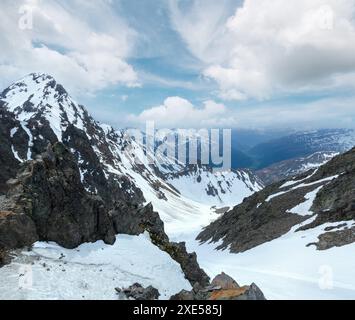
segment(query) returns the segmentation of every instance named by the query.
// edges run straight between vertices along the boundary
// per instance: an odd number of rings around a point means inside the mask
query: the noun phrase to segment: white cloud
[[[229,108],[224,105],[211,100],[203,102],[201,106],[196,106],[186,99],[179,97],[169,97],[161,105],[147,109],[138,115],[131,114],[125,117],[121,116],[117,123],[134,127],[144,127],[147,121],[155,121],[156,127],[163,128],[234,128],[257,129],[273,129],[296,128],[299,130],[304,130],[320,128],[355,128],[355,96],[351,97],[338,97],[326,98],[311,102],[299,102],[289,103],[286,101],[275,105],[271,102],[269,103],[261,102],[263,103],[248,104],[248,107],[242,105],[237,108]]]
[[[219,50],[219,41],[222,32],[223,34],[225,20],[230,16],[230,11],[233,0],[221,0],[217,1],[213,0],[193,0],[189,1],[179,0],[169,0],[169,6],[172,25],[175,30],[179,33],[189,49],[195,56],[204,62],[212,62],[220,59],[225,54]]]
[[[135,124],[144,124],[148,121],[154,121],[157,127],[164,128],[184,128],[207,127],[214,127],[219,126],[221,122],[225,123],[225,118],[228,114],[227,108],[223,105],[210,100],[204,101],[202,107],[196,107],[189,101],[180,97],[168,97],[161,105],[144,110],[140,115],[131,115],[128,117],[128,121]]]
[[[355,0],[291,0],[286,2],[282,0],[272,0],[264,1],[246,0],[229,19],[221,20],[221,12],[201,5],[198,9],[194,7],[193,12],[199,12],[185,15],[184,9],[177,6],[173,7],[172,20],[175,25],[181,23],[181,27],[176,27],[192,53],[207,64],[203,74],[217,83],[220,89],[220,97],[226,100],[242,100],[247,98],[266,99],[271,97],[276,93],[289,93],[323,89],[333,89],[346,86],[354,88],[354,82],[349,83],[349,79],[354,79],[355,65],[355,25],[354,20]],[[199,24],[205,20],[208,26]]]
[[[123,84],[129,86],[136,86],[138,81],[136,72],[126,61],[133,47],[135,34],[122,19],[114,13],[111,1],[103,0],[88,1],[80,0],[65,1],[47,0],[3,0],[1,4],[0,19],[0,40],[1,44],[0,59],[0,85],[3,87],[30,72],[44,72],[49,73],[65,84],[68,89],[75,92],[93,92],[115,84]],[[24,14],[32,13],[33,29],[20,29],[19,21],[23,24]]]

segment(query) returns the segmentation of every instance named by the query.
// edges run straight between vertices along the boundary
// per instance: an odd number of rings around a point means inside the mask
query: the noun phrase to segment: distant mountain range
[[[279,162],[287,160],[309,156],[318,152],[329,153],[342,153],[351,149],[355,144],[355,130],[347,129],[321,129],[323,130],[299,132],[258,144],[254,146],[249,150],[248,155],[254,159],[254,167],[257,169],[262,169]]]

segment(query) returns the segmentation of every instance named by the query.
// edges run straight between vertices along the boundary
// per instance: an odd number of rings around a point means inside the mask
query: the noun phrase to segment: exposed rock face
[[[240,287],[235,280],[230,277],[224,273],[222,273],[213,280],[210,285],[203,287],[196,284],[191,292],[184,290],[177,294],[171,297],[171,300],[266,300],[261,290],[254,284],[248,286]]]
[[[21,127],[18,121],[15,120],[13,114],[2,108],[2,104],[0,100],[0,167],[0,195],[5,193],[7,189],[6,181],[15,176],[19,167],[20,162],[15,158],[13,150],[13,146],[12,142],[15,138],[14,137],[14,131],[10,131],[15,127],[20,127],[19,131],[16,136],[19,144],[23,145],[27,145],[26,136]]]
[[[15,249],[30,246],[38,240],[38,236],[36,232],[36,227],[33,221],[25,214],[17,214],[13,212],[4,211],[0,211],[0,249],[4,250]]]
[[[6,218],[7,224],[14,220],[22,227],[22,231],[29,229],[35,225],[38,238],[43,241],[53,241],[67,248],[74,248],[85,242],[92,242],[103,239],[106,243],[112,244],[115,240],[115,233],[112,225],[112,221],[100,197],[88,195],[81,183],[79,170],[71,153],[60,143],[56,143],[53,147],[49,147],[46,153],[36,160],[24,164],[15,180],[10,181],[11,186],[7,198],[5,206],[8,211],[13,213]],[[34,232],[20,232],[23,238],[18,245],[9,247],[17,247],[21,244],[31,244],[26,238]],[[34,242],[37,238],[33,236],[28,239]]]
[[[141,285],[137,283],[127,288],[119,289],[121,288],[115,288],[118,293],[118,294],[122,294],[128,299],[147,301],[154,300],[158,300],[160,295],[159,291],[155,288],[151,286],[145,288]]]
[[[318,250],[326,250],[330,249],[334,247],[340,247],[355,242],[355,223],[353,228],[345,228],[344,230],[340,230],[331,232],[327,232],[319,236],[319,241],[316,243],[308,244],[310,245],[314,245],[316,246]]]
[[[140,205],[132,203],[126,203],[121,201],[121,202],[116,203],[115,207],[110,211],[110,215],[113,221],[115,232],[119,234],[139,235],[147,231],[152,234],[159,234],[167,240],[164,230],[164,224],[161,220],[158,213],[154,211],[151,203],[144,207]]]
[[[244,252],[254,247],[277,238],[286,233],[295,225],[305,220],[305,217],[295,215],[286,213],[288,209],[295,207],[303,196],[307,194],[306,190],[293,199],[282,199],[282,197],[276,199],[271,203],[265,202],[270,191],[268,188],[244,200],[243,203],[228,212],[209,226],[198,236],[198,240],[205,242],[209,241],[210,239],[217,243],[220,239],[224,239],[223,243],[217,249],[224,249],[231,245],[231,252]],[[264,202],[263,206],[257,206]]]
[[[198,237],[200,241],[205,242],[211,239],[215,242],[223,239],[223,243],[219,247],[219,249],[230,247],[231,251],[236,253],[245,251],[264,243],[275,239],[285,234],[294,226],[314,216],[314,221],[298,229],[305,230],[329,223],[334,223],[355,220],[355,148],[350,151],[337,157],[318,169],[306,173],[290,180],[274,184],[248,198],[241,204],[225,214],[219,219],[206,228]],[[318,245],[319,250],[348,244],[354,242],[354,227],[347,230],[338,230],[336,234],[328,231],[320,237],[320,241]],[[308,200],[310,208],[304,208]]]

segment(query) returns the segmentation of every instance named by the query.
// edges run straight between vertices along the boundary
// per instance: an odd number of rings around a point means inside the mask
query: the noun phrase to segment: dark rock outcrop
[[[53,241],[66,248],[74,248],[85,242],[92,242],[103,239],[106,243],[113,244],[115,240],[115,234],[111,219],[106,210],[103,202],[99,197],[88,195],[81,182],[79,170],[71,153],[61,143],[57,143],[53,146],[49,146],[47,151],[35,160],[25,163],[18,174],[16,179],[10,180],[10,189],[8,193],[4,210],[14,213],[8,216],[6,224],[15,219],[25,231],[28,226],[35,225],[38,238],[43,241]],[[24,239],[29,236],[27,232],[21,232],[23,244],[29,244]]]
[[[159,291],[155,288],[151,286],[145,288],[141,285],[137,283],[136,283],[131,286],[127,288],[119,289],[121,288],[116,288],[116,290],[119,295],[122,294],[128,299],[138,300],[143,301],[147,301],[158,300],[160,296],[160,295]]]
[[[323,234],[318,237],[319,241],[318,242],[309,244],[309,246],[314,244],[317,248],[317,250],[326,250],[330,249],[334,247],[340,247],[355,242],[355,225],[354,223],[354,227],[336,231],[328,232],[327,232]]]
[[[15,177],[18,170],[20,162],[15,158],[13,151],[21,153],[25,153],[24,148],[28,143],[28,138],[21,127],[20,123],[15,119],[13,114],[5,109],[1,107],[1,99],[0,102],[0,169],[0,195],[5,194],[7,190],[7,186],[6,182],[11,178]],[[14,149],[14,145],[18,145],[22,147]],[[14,128],[17,128],[15,133]],[[14,132],[11,135],[11,130]]]
[[[39,239],[36,231],[36,227],[32,219],[25,214],[17,214],[13,212],[0,211],[0,249],[7,250],[20,248],[30,246]]]

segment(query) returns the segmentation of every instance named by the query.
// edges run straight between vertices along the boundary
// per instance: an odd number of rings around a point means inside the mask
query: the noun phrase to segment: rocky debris
[[[171,297],[171,300],[200,300],[198,301],[205,300],[266,300],[262,292],[254,283],[250,286],[240,287],[234,279],[224,273],[223,273],[214,278],[210,285],[206,286],[195,285],[191,291],[184,290],[177,294]]]
[[[355,148],[350,151],[333,159],[316,170],[312,170],[290,180],[284,181],[270,185],[263,190],[246,199],[232,210],[227,212],[221,217],[206,228],[200,233],[197,239],[203,242],[211,241],[215,242],[223,241],[217,249],[228,249],[234,253],[244,252],[264,243],[276,239],[290,231],[292,227],[305,221],[314,215],[314,221],[301,227],[297,231],[305,230],[317,227],[326,223],[335,223],[355,220]],[[306,201],[306,195],[320,188],[318,192],[308,215],[302,215],[290,212],[293,208]],[[353,237],[349,236],[350,232],[344,232],[337,238],[332,234],[321,237],[328,240],[328,245],[319,247],[327,248],[349,244],[349,241],[354,242]]]
[[[168,253],[174,260],[180,264],[183,271],[187,280],[193,285],[197,283],[204,285],[206,285],[210,280],[206,273],[200,267],[197,261],[197,257],[196,253],[188,253],[184,242],[178,243],[171,242],[166,234],[165,235],[164,229],[157,228],[158,224],[152,224],[149,220],[147,223],[143,223],[142,226],[145,230],[149,232],[152,242],[162,250]],[[154,208],[148,208],[146,209],[151,210]],[[163,226],[162,222],[159,226]]]
[[[175,301],[190,301],[197,300],[196,298],[195,300],[195,295],[194,291],[192,291],[182,290],[182,291],[171,297],[170,300]]]
[[[195,252],[191,253],[187,253],[186,244],[183,242],[179,243],[169,242],[164,242],[166,241],[160,242],[155,236],[153,240],[152,238],[153,243],[157,245],[161,250],[165,251],[176,261],[180,264],[183,271],[187,280],[193,285],[197,283],[204,285],[209,282],[209,278],[203,269],[199,265],[197,261],[197,256]]]
[[[137,283],[136,283],[131,286],[130,287],[121,289],[122,288],[117,288],[115,289],[119,295],[123,294],[126,298],[127,299],[140,300],[147,301],[154,300],[158,300],[160,296],[160,295],[159,291],[155,288],[151,286],[145,288],[141,285]]]
[[[7,216],[6,223],[16,225],[14,221],[16,221],[18,229],[24,231],[31,227],[31,232],[21,232],[16,235],[22,235],[21,241],[13,237],[11,233],[7,232],[8,242],[12,247],[33,242],[37,239],[44,241],[53,241],[66,248],[74,248],[85,242],[94,242],[98,240],[102,240],[109,244],[113,244],[115,240],[115,234],[110,216],[108,214],[103,202],[99,197],[88,195],[81,183],[79,170],[71,153],[61,143],[57,143],[53,146],[49,146],[46,152],[35,160],[25,163],[18,174],[16,179],[11,180],[6,202],[6,209],[13,214]],[[29,236],[37,233],[38,237],[33,236],[26,240]],[[32,228],[34,224],[36,233]]]

